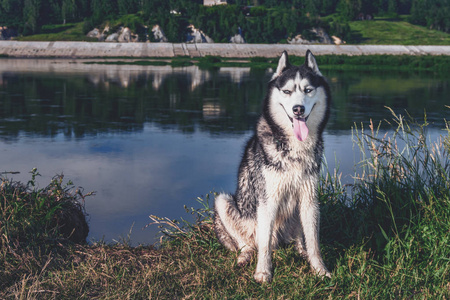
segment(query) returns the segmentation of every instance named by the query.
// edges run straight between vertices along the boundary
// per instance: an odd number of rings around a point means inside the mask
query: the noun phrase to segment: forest
[[[148,28],[159,23],[170,42],[185,42],[188,31],[187,25],[191,24],[200,29],[216,42],[228,42],[230,37],[240,32],[248,43],[277,43],[299,34],[308,39],[314,39],[314,34],[309,29],[320,27],[331,35],[335,35],[350,42],[352,38],[348,22],[359,19],[371,19],[376,16],[386,16],[394,19],[400,15],[408,15],[407,20],[411,23],[446,32],[450,32],[450,0],[282,0],[229,0],[227,5],[203,6],[203,0],[0,0],[0,25],[14,29],[19,34],[25,36],[39,33],[44,26],[80,22],[84,22],[83,29],[86,33],[93,28],[110,23],[126,26],[135,32],[144,36],[145,24]]]

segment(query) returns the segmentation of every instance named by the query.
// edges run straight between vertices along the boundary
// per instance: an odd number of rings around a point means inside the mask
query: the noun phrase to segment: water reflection
[[[245,113],[257,113],[264,88],[264,72],[257,72],[254,80],[247,80],[241,86],[242,78],[249,78],[250,68],[227,68],[220,72],[203,71],[194,66],[174,70],[170,67],[148,67],[130,66],[130,68],[114,65],[87,65],[56,61],[45,64],[41,61],[6,60],[0,66],[1,84],[4,90],[3,107],[0,111],[2,134],[13,138],[21,130],[32,134],[53,135],[62,131],[68,137],[81,137],[111,130],[128,131],[142,130],[143,123],[149,121],[158,123],[162,126],[172,125],[184,131],[192,131],[197,124],[205,131],[234,133],[238,130],[247,130],[254,121],[254,117],[246,121]],[[220,123],[217,118],[225,118]]]
[[[87,209],[90,216],[91,238],[98,240],[104,236],[107,241],[126,235],[135,223],[131,238],[135,244],[152,242],[158,228],[140,230],[149,220],[147,215],[154,214],[175,219],[186,216],[182,205],[197,206],[195,198],[212,190],[232,192],[235,187],[235,177],[243,146],[251,133],[258,115],[270,73],[246,68],[224,68],[218,71],[204,71],[194,66],[182,68],[84,64],[79,61],[1,59],[0,64],[0,162],[3,171],[21,171],[13,178],[25,181],[29,180],[28,171],[36,166],[42,175],[41,182],[45,185],[55,173],[61,173],[88,191],[97,191],[97,195],[87,201]],[[448,104],[449,78],[436,77],[432,74],[375,73],[323,71],[331,83],[333,97],[332,116],[325,133],[326,155],[329,165],[333,168],[337,159],[345,178],[350,179],[358,153],[354,153],[351,138],[351,127],[356,123],[381,120],[389,117],[385,104],[400,113],[406,109],[415,117],[422,118],[425,109],[436,130],[429,133],[436,136],[450,112],[443,107]]]

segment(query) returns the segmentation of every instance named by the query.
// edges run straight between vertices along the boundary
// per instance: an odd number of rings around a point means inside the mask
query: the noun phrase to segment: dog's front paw
[[[270,282],[272,278],[272,274],[268,272],[256,272],[254,275],[254,279],[259,283],[268,283]]]
[[[326,267],[323,262],[320,256],[312,256],[314,257],[310,258],[310,263],[316,275],[331,278],[331,274]]]
[[[315,270],[315,271],[317,275],[326,277],[331,278],[331,273],[325,268],[319,268]]]

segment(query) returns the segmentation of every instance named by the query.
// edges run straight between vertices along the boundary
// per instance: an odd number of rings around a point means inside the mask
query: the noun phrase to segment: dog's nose
[[[299,116],[303,115],[305,111],[305,107],[302,105],[296,105],[293,107],[293,111],[294,115]]]

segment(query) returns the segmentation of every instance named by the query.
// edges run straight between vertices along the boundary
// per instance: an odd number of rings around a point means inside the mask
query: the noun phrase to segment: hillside
[[[356,21],[348,22],[355,40],[354,44],[373,44],[396,45],[450,45],[450,34],[440,31],[428,29],[422,26],[414,25],[405,21],[406,17],[405,16],[398,19],[376,18],[372,21]]]
[[[371,21],[355,21],[349,22],[352,38],[347,44],[392,45],[450,45],[450,34],[440,31],[429,29],[422,26],[414,25],[405,21],[405,16],[399,19],[377,18]],[[44,25],[40,34],[31,35],[18,37],[17,40],[22,41],[95,41],[95,39],[86,37],[83,31],[83,22],[73,23],[63,25]]]
[[[133,34],[129,40],[149,41],[154,42],[161,40],[161,35],[151,34],[157,24],[163,31],[162,40],[172,43],[182,43],[194,38],[190,29],[202,36],[195,36],[196,41],[203,42],[212,40],[216,43],[228,43],[233,38],[236,43],[243,41],[253,44],[271,44],[292,42],[299,43],[330,43],[333,36],[352,44],[368,43],[373,44],[387,43],[404,44],[449,44],[448,37],[450,30],[450,7],[447,0],[307,0],[227,0],[227,5],[206,5],[202,0],[48,0],[2,0],[0,6],[0,40],[20,36],[45,35],[28,38],[35,40],[85,39],[84,35],[95,28],[99,28],[91,35],[102,40],[118,32],[119,28],[127,28],[127,36],[122,40],[126,40],[131,30]],[[70,33],[57,37],[52,34],[68,25],[76,22],[82,30],[80,37],[68,37]],[[430,33],[428,29],[438,30],[445,34]],[[381,19],[384,15],[395,19]],[[110,40],[116,42],[115,35]],[[392,35],[392,39],[384,38]]]

